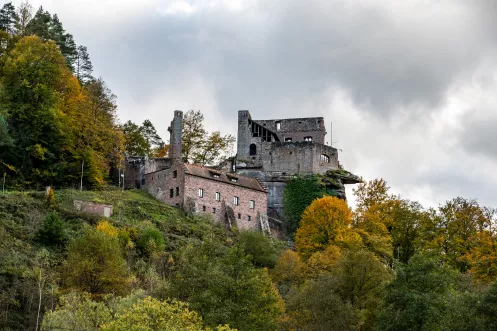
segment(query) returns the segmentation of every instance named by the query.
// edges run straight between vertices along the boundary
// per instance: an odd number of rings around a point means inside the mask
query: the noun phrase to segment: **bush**
[[[138,248],[144,253],[151,254],[157,251],[163,250],[165,246],[165,242],[164,238],[162,234],[158,229],[153,226],[149,226],[143,230],[141,235],[138,241]]]
[[[250,231],[243,231],[238,235],[239,243],[242,248],[256,266],[273,268],[276,264],[278,259],[278,250],[273,243],[272,240],[260,232]]]
[[[37,241],[46,246],[51,246],[49,247],[57,246],[61,246],[65,244],[67,240],[66,228],[65,224],[54,211],[53,213],[48,214],[43,223],[43,227],[38,231],[36,238]]]

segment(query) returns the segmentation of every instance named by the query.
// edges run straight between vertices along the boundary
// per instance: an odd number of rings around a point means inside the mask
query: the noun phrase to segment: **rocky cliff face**
[[[326,187],[327,189],[331,191],[332,195],[336,196],[342,199],[346,200],[345,187],[346,184],[355,184],[363,182],[363,181],[360,177],[349,172],[345,170],[340,169],[336,170],[328,170],[326,173],[318,175],[320,179]]]

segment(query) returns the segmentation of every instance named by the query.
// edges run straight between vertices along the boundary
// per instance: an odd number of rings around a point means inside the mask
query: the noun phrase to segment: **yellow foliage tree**
[[[284,251],[280,257],[271,274],[273,280],[279,285],[285,284],[290,285],[296,284],[301,282],[305,278],[306,270],[306,266],[299,255],[295,252],[289,249]]]
[[[328,245],[324,251],[318,251],[311,255],[308,261],[308,267],[311,274],[316,276],[323,273],[332,271],[333,268],[340,259],[342,255],[342,249],[335,245]]]
[[[117,237],[119,233],[118,229],[111,224],[110,223],[110,222],[106,220],[103,220],[98,222],[96,229],[101,232],[105,233],[110,236],[114,238],[116,238]]]
[[[361,238],[351,227],[352,213],[345,201],[335,197],[327,196],[322,198],[314,200],[303,212],[301,221],[295,237],[296,249],[303,257],[308,258],[315,252],[324,250],[329,245],[336,245],[340,247],[347,247],[361,244]]]

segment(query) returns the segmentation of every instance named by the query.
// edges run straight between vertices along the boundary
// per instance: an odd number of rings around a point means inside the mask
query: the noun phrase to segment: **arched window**
[[[250,146],[249,155],[256,155],[257,151],[257,148],[255,144],[251,144]]]
[[[330,160],[329,156],[325,155],[326,154],[321,154],[320,158],[321,162],[328,163],[330,162]]]

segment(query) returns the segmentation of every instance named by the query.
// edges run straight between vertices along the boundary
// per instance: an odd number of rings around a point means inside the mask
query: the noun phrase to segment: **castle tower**
[[[174,117],[168,130],[170,133],[170,139],[169,158],[172,159],[181,160],[182,150],[181,151],[182,132],[183,112],[177,109],[174,113]]]
[[[238,110],[238,123],[237,146],[237,153],[238,157],[244,157],[249,155],[249,147],[251,139],[251,130],[249,124],[249,120],[251,119],[250,114],[248,110]]]

